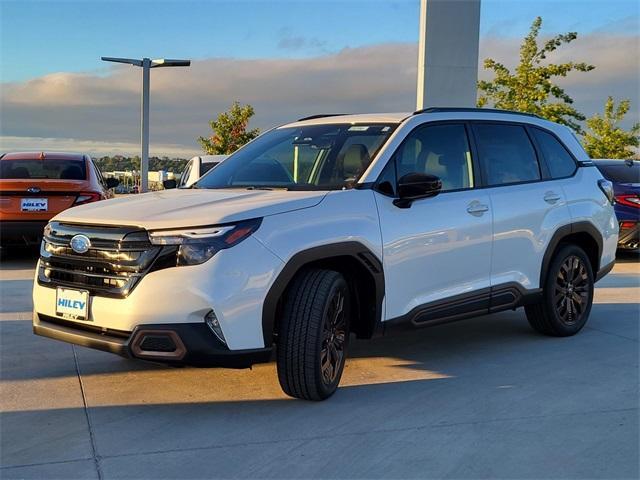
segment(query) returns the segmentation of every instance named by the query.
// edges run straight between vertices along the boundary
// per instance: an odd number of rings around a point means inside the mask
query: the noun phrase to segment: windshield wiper
[[[278,187],[258,186],[246,186],[248,187],[243,187],[247,190],[265,190],[269,191],[280,190],[287,191],[290,189],[287,187]]]

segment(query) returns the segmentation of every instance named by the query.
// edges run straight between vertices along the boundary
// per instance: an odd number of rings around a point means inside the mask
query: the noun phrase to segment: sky
[[[152,71],[151,122],[151,154],[185,157],[199,152],[196,137],[207,133],[207,122],[236,99],[256,108],[255,126],[264,128],[304,115],[332,110],[360,112],[412,110],[415,102],[415,86],[419,0],[229,1],[58,1],[0,0],[0,150],[59,149],[83,150],[93,154],[132,154],[138,151],[140,70],[101,62],[99,56],[190,58],[193,66],[187,69],[159,69]],[[577,108],[589,115],[601,110],[607,95],[632,99],[632,111],[627,122],[638,121],[640,53],[640,2],[627,0],[481,0],[480,60],[490,56],[510,66],[516,61],[519,43],[536,16],[543,16],[542,37],[577,30],[579,38],[552,59],[586,61],[597,66],[593,72],[572,74],[561,82],[575,99]],[[488,77],[480,68],[480,78]]]

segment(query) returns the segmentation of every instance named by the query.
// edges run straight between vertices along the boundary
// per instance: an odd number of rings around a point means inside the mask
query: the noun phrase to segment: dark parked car
[[[601,159],[594,162],[604,177],[613,182],[616,202],[615,211],[620,226],[619,241],[618,245],[620,249],[638,250],[640,241],[640,161],[625,160]]]

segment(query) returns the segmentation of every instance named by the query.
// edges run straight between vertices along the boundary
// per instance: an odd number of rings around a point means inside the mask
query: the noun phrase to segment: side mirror
[[[432,175],[417,173],[409,173],[400,178],[398,182],[398,198],[392,203],[400,208],[409,208],[414,200],[436,196],[440,191],[442,187],[442,183],[439,177]]]
[[[110,177],[105,179],[107,189],[111,189],[117,187],[120,183],[120,181],[116,178]]]
[[[168,179],[163,181],[163,185],[164,189],[172,189],[176,188],[177,184],[177,183],[175,179]]]

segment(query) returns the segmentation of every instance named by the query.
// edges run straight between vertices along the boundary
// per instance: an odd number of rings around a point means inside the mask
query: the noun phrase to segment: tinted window
[[[424,173],[438,176],[442,181],[442,191],[464,189],[473,187],[473,171],[469,146],[466,131],[463,125],[448,124],[425,126],[417,129],[408,136],[394,156],[396,163],[398,179],[409,173]]]
[[[202,175],[210,170],[220,162],[209,162],[208,163],[204,163],[201,165],[201,169],[200,173],[202,177]]]
[[[387,164],[384,168],[379,177],[377,181],[376,188],[378,191],[386,195],[392,196],[396,196],[396,191],[397,181],[395,165],[395,157],[393,157]]]
[[[74,180],[85,180],[87,176],[85,160],[53,159],[46,159],[42,160],[38,159],[20,160],[15,160],[0,160],[0,178],[5,179],[51,179]]]
[[[541,178],[539,167],[534,149],[524,128],[516,125],[479,124],[474,126],[479,155],[486,172],[488,185],[500,185],[537,180]]]
[[[575,172],[576,168],[575,162],[566,149],[554,136],[537,128],[533,128],[532,131],[553,178],[561,178],[569,176]]]
[[[597,166],[605,178],[617,183],[640,183],[640,165],[636,162],[630,165],[621,160],[619,165],[606,165],[598,164]]]

